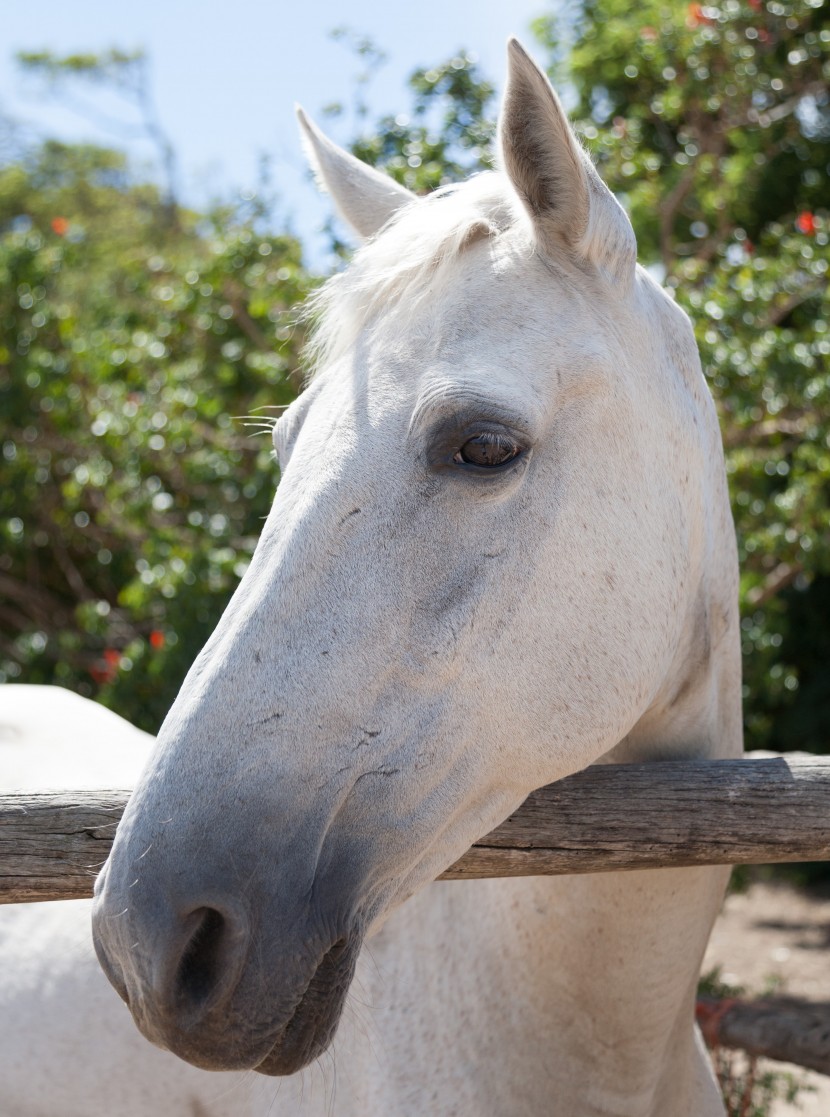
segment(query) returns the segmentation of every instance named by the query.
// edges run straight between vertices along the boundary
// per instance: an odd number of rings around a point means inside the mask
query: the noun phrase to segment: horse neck
[[[596,1108],[575,1093],[575,1113],[706,1115],[723,1113],[702,1048],[696,1042],[692,1025],[694,1000],[704,950],[728,880],[729,868],[714,867],[561,878],[549,882],[529,883],[524,897],[529,901],[535,888],[547,889],[556,902],[545,941],[548,949],[545,971],[550,980],[549,1028],[562,1023],[566,1004],[582,1005],[581,1019],[592,1020],[592,1032],[572,1039],[571,1063],[590,1079]],[[599,762],[616,763],[739,756],[742,749],[740,650],[734,539],[727,508],[717,548],[709,550],[673,662],[652,704],[625,738]]]
[[[491,883],[520,905],[527,932],[516,946],[516,912],[507,913],[504,922],[504,972],[532,972],[537,989],[547,989],[535,1026],[562,1048],[557,1059],[564,1091],[574,1090],[562,1113],[707,1115],[723,1113],[705,1057],[693,1034],[693,1006],[703,953],[728,880],[728,868],[714,867]],[[741,688],[736,546],[718,441],[713,450],[710,513],[702,520],[696,569],[675,654],[653,701],[634,727],[600,762],[615,763],[738,756],[742,748]],[[582,1092],[589,1081],[592,1101]]]
[[[411,1019],[441,1020],[452,1040],[453,1058],[476,1067],[477,1095],[462,1112],[547,1112],[584,1117],[710,1117],[724,1114],[708,1064],[693,1028],[696,987],[706,943],[721,902],[729,870],[717,867],[433,884],[395,913],[374,953],[378,963],[400,979],[390,983],[410,1001]],[[731,619],[722,640],[712,639],[707,664],[699,654],[701,635],[693,624],[685,644],[687,669],[674,669],[658,701],[603,762],[652,760],[687,755],[724,756],[740,749],[739,683]],[[480,1056],[496,1031],[509,1058],[494,1058],[495,1074]],[[424,1055],[437,1082],[442,1075],[445,1052],[439,1044]],[[428,942],[432,964],[425,971],[416,965]],[[412,1058],[411,1038],[406,1038],[405,1058]]]

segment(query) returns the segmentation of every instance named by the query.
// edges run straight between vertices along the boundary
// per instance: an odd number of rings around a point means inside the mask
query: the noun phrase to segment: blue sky
[[[5,0],[3,7],[3,50],[0,56],[0,111],[45,134],[113,143],[113,138],[40,95],[38,85],[23,77],[13,61],[15,51],[47,48],[57,53],[143,47],[152,58],[154,95],[159,115],[178,152],[182,170],[182,194],[194,205],[255,183],[260,153],[269,154],[285,220],[311,246],[327,211],[306,178],[292,108],[297,100],[316,116],[327,103],[349,100],[360,63],[344,45],[331,40],[330,31],[344,25],[373,38],[389,57],[370,85],[367,96],[374,114],[405,108],[404,80],[415,67],[443,61],[463,47],[476,55],[489,78],[502,83],[506,37],[517,34],[530,44],[529,23],[553,7],[548,0],[424,0],[412,6],[366,0],[299,2],[243,0],[218,4],[165,0],[146,0],[140,4],[120,4],[107,0],[41,0],[35,8]],[[326,124],[336,138],[348,138],[348,123]],[[150,160],[151,149],[138,143],[132,149],[137,158]]]

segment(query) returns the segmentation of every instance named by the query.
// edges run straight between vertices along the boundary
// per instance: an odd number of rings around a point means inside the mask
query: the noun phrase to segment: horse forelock
[[[483,172],[458,185],[446,186],[401,208],[383,228],[357,251],[347,268],[330,278],[308,301],[306,312],[313,324],[306,352],[311,379],[326,364],[338,359],[352,348],[362,332],[378,321],[383,311],[384,320],[394,319],[396,328],[404,328],[428,296],[434,297],[451,278],[460,255],[479,241],[495,238],[523,219],[517,208],[516,199],[505,177],[499,172]]]

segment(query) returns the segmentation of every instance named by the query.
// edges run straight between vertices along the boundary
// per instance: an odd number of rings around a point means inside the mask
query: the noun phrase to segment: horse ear
[[[300,106],[295,106],[307,156],[320,186],[331,195],[340,214],[362,239],[370,238],[403,206],[415,200],[417,196],[387,176],[364,163],[331,141],[311,120]]]
[[[564,249],[573,257],[590,262],[604,275],[627,288],[633,278],[636,261],[636,239],[627,215],[598,175],[574,133],[558,97],[546,77],[515,38],[508,42],[508,81],[499,127],[502,165],[532,221],[540,253],[551,258]]]

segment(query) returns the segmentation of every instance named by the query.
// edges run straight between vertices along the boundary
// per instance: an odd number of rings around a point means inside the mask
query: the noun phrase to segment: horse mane
[[[401,315],[411,318],[426,296],[439,292],[460,254],[477,241],[493,238],[516,222],[518,215],[517,199],[503,174],[483,171],[462,183],[446,186],[401,208],[370,240],[360,247],[347,267],[327,280],[308,300],[306,312],[313,325],[306,351],[311,378],[326,364],[340,358],[354,346],[358,337],[384,310],[386,322],[391,314],[396,326],[402,326]]]

